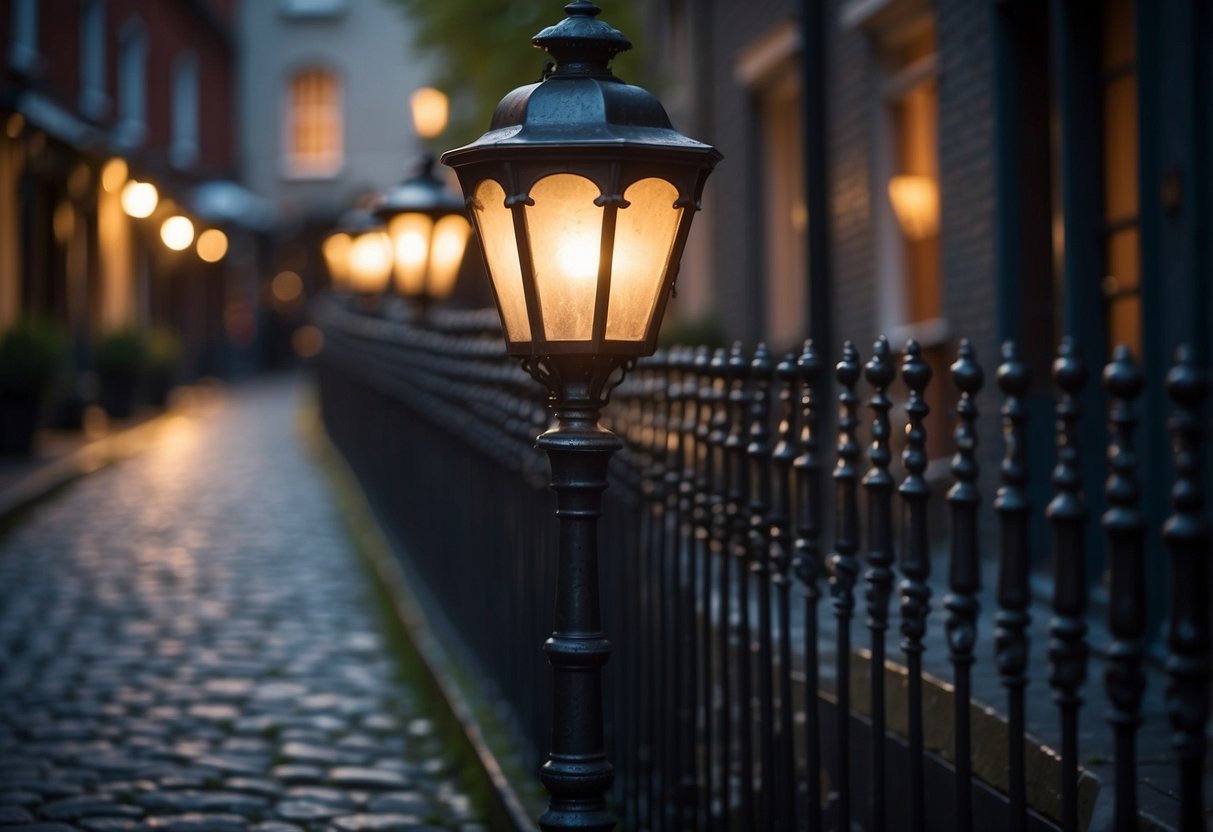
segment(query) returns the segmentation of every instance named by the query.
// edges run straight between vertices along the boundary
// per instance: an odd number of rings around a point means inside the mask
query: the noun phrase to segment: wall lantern
[[[393,248],[393,268],[397,291],[403,296],[415,300],[423,309],[432,301],[443,300],[453,292],[471,230],[462,197],[448,189],[443,181],[434,175],[432,157],[422,157],[415,174],[387,192],[373,208],[386,227]]]
[[[907,239],[914,243],[931,238],[938,233],[940,209],[938,185],[934,178],[924,175],[898,175],[891,178],[888,187],[889,195],[894,211]]]
[[[612,650],[601,628],[598,588],[596,525],[610,457],[620,446],[619,439],[599,425],[598,418],[610,392],[637,358],[652,353],[692,220],[707,177],[721,156],[715,149],[674,131],[660,102],[648,92],[613,77],[609,61],[632,45],[624,34],[596,18],[601,9],[586,0],[566,4],[566,19],[536,35],[531,42],[549,53],[555,65],[541,82],[510,91],[497,107],[489,131],[473,143],[445,153],[441,159],[457,171],[482,246],[503,326],[507,348],[546,389],[555,424],[537,440],[550,459],[561,527],[555,631],[544,647],[554,671],[552,749],[539,775],[551,799],[538,825],[545,830],[614,828],[604,796],[614,777],[604,749],[600,673]]]

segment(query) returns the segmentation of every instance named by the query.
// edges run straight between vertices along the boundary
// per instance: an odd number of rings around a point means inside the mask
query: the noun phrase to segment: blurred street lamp
[[[544,829],[612,829],[615,823],[604,798],[614,774],[604,752],[600,672],[612,649],[601,630],[597,562],[597,520],[610,457],[621,443],[598,423],[610,393],[637,358],[655,351],[658,331],[706,178],[721,156],[715,149],[676,132],[656,97],[611,75],[610,60],[632,46],[625,35],[596,18],[601,9],[586,0],[575,0],[564,7],[568,18],[534,36],[533,43],[550,54],[556,66],[544,81],[512,91],[497,107],[490,130],[474,143],[445,153],[442,161],[454,167],[470,203],[502,320],[507,348],[546,389],[556,424],[537,439],[550,458],[561,526],[555,633],[544,645],[554,672],[553,746],[540,777],[552,797],[539,825]]]
[[[134,218],[147,218],[155,211],[159,201],[159,193],[152,183],[130,180],[123,187],[120,200],[124,212]]]
[[[196,248],[199,258],[208,263],[216,263],[223,259],[227,252],[229,243],[226,235],[221,229],[211,228],[203,231],[198,237]]]
[[[362,209],[354,209],[343,215],[339,229],[350,236],[350,241],[346,257],[345,276],[351,290],[359,296],[367,306],[376,304],[389,285],[393,264],[391,243],[380,222],[370,213]]]
[[[435,139],[446,127],[449,115],[449,100],[446,94],[439,90],[429,87],[424,87],[415,91],[410,97],[410,106],[415,129],[422,139]]]
[[[160,234],[162,241],[166,247],[174,251],[183,251],[190,246],[194,238],[194,225],[187,217],[180,215],[175,215],[165,219],[160,228]]]
[[[414,301],[423,313],[431,302],[446,299],[453,291],[471,231],[462,197],[447,188],[444,182],[433,174],[433,158],[425,155],[420,162],[416,174],[388,191],[374,208],[374,214],[383,220],[392,244],[394,273],[397,292]]]
[[[348,278],[348,261],[352,239],[349,233],[339,230],[333,232],[326,237],[322,244],[322,252],[333,289],[341,292],[349,291]]]

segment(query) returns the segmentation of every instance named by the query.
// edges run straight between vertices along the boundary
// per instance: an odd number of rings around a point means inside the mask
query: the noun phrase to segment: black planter
[[[35,431],[38,425],[41,408],[41,397],[35,394],[6,392],[0,395],[0,454],[9,455],[27,455],[31,453]]]

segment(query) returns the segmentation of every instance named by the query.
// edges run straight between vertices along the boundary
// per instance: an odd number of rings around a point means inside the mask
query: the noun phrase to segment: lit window
[[[82,0],[80,22],[80,109],[86,115],[95,119],[102,119],[106,114],[109,102],[106,94],[105,63],[105,0]]]
[[[16,0],[11,7],[12,38],[10,52],[10,65],[18,71],[29,72],[36,70],[39,58],[38,45],[38,0]]]
[[[928,21],[886,40],[883,49],[887,70],[883,86],[888,141],[877,186],[885,192],[878,195],[882,209],[884,276],[891,307],[885,310],[885,328],[907,327],[914,336],[928,343],[944,337],[941,319],[938,158],[938,94],[933,26]]]
[[[313,68],[298,72],[291,78],[288,94],[288,116],[286,126],[286,166],[289,176],[318,177],[332,176],[340,169],[343,158],[343,122],[340,84],[335,74],[328,70]]]
[[[198,113],[199,105],[198,62],[194,53],[186,53],[178,58],[174,65],[172,84],[173,91],[172,110],[172,140],[170,152],[171,161],[176,167],[187,168],[193,164],[198,154]]]
[[[1111,0],[1104,6],[1102,71],[1103,81],[1104,248],[1105,265],[1102,289],[1106,300],[1109,347],[1125,343],[1140,357],[1141,337],[1141,291],[1137,130],[1138,112],[1133,10],[1131,0]]]
[[[118,143],[126,147],[136,147],[142,143],[146,129],[146,84],[147,40],[144,26],[138,18],[132,18],[124,26],[119,37],[118,82],[118,121],[115,138]]]

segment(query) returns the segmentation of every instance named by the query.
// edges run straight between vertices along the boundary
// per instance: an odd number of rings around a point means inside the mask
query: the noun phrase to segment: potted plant
[[[64,355],[65,341],[62,333],[54,324],[26,319],[13,325],[0,336],[0,452],[8,454],[28,454],[32,449],[34,433]]]
[[[94,365],[100,384],[99,403],[112,418],[127,418],[132,414],[137,388],[146,366],[146,347],[143,332],[132,327],[113,331],[100,339],[94,347]]]
[[[146,359],[147,397],[150,404],[163,407],[168,399],[168,395],[180,367],[182,352],[181,341],[174,331],[162,327],[149,330],[146,337]]]

